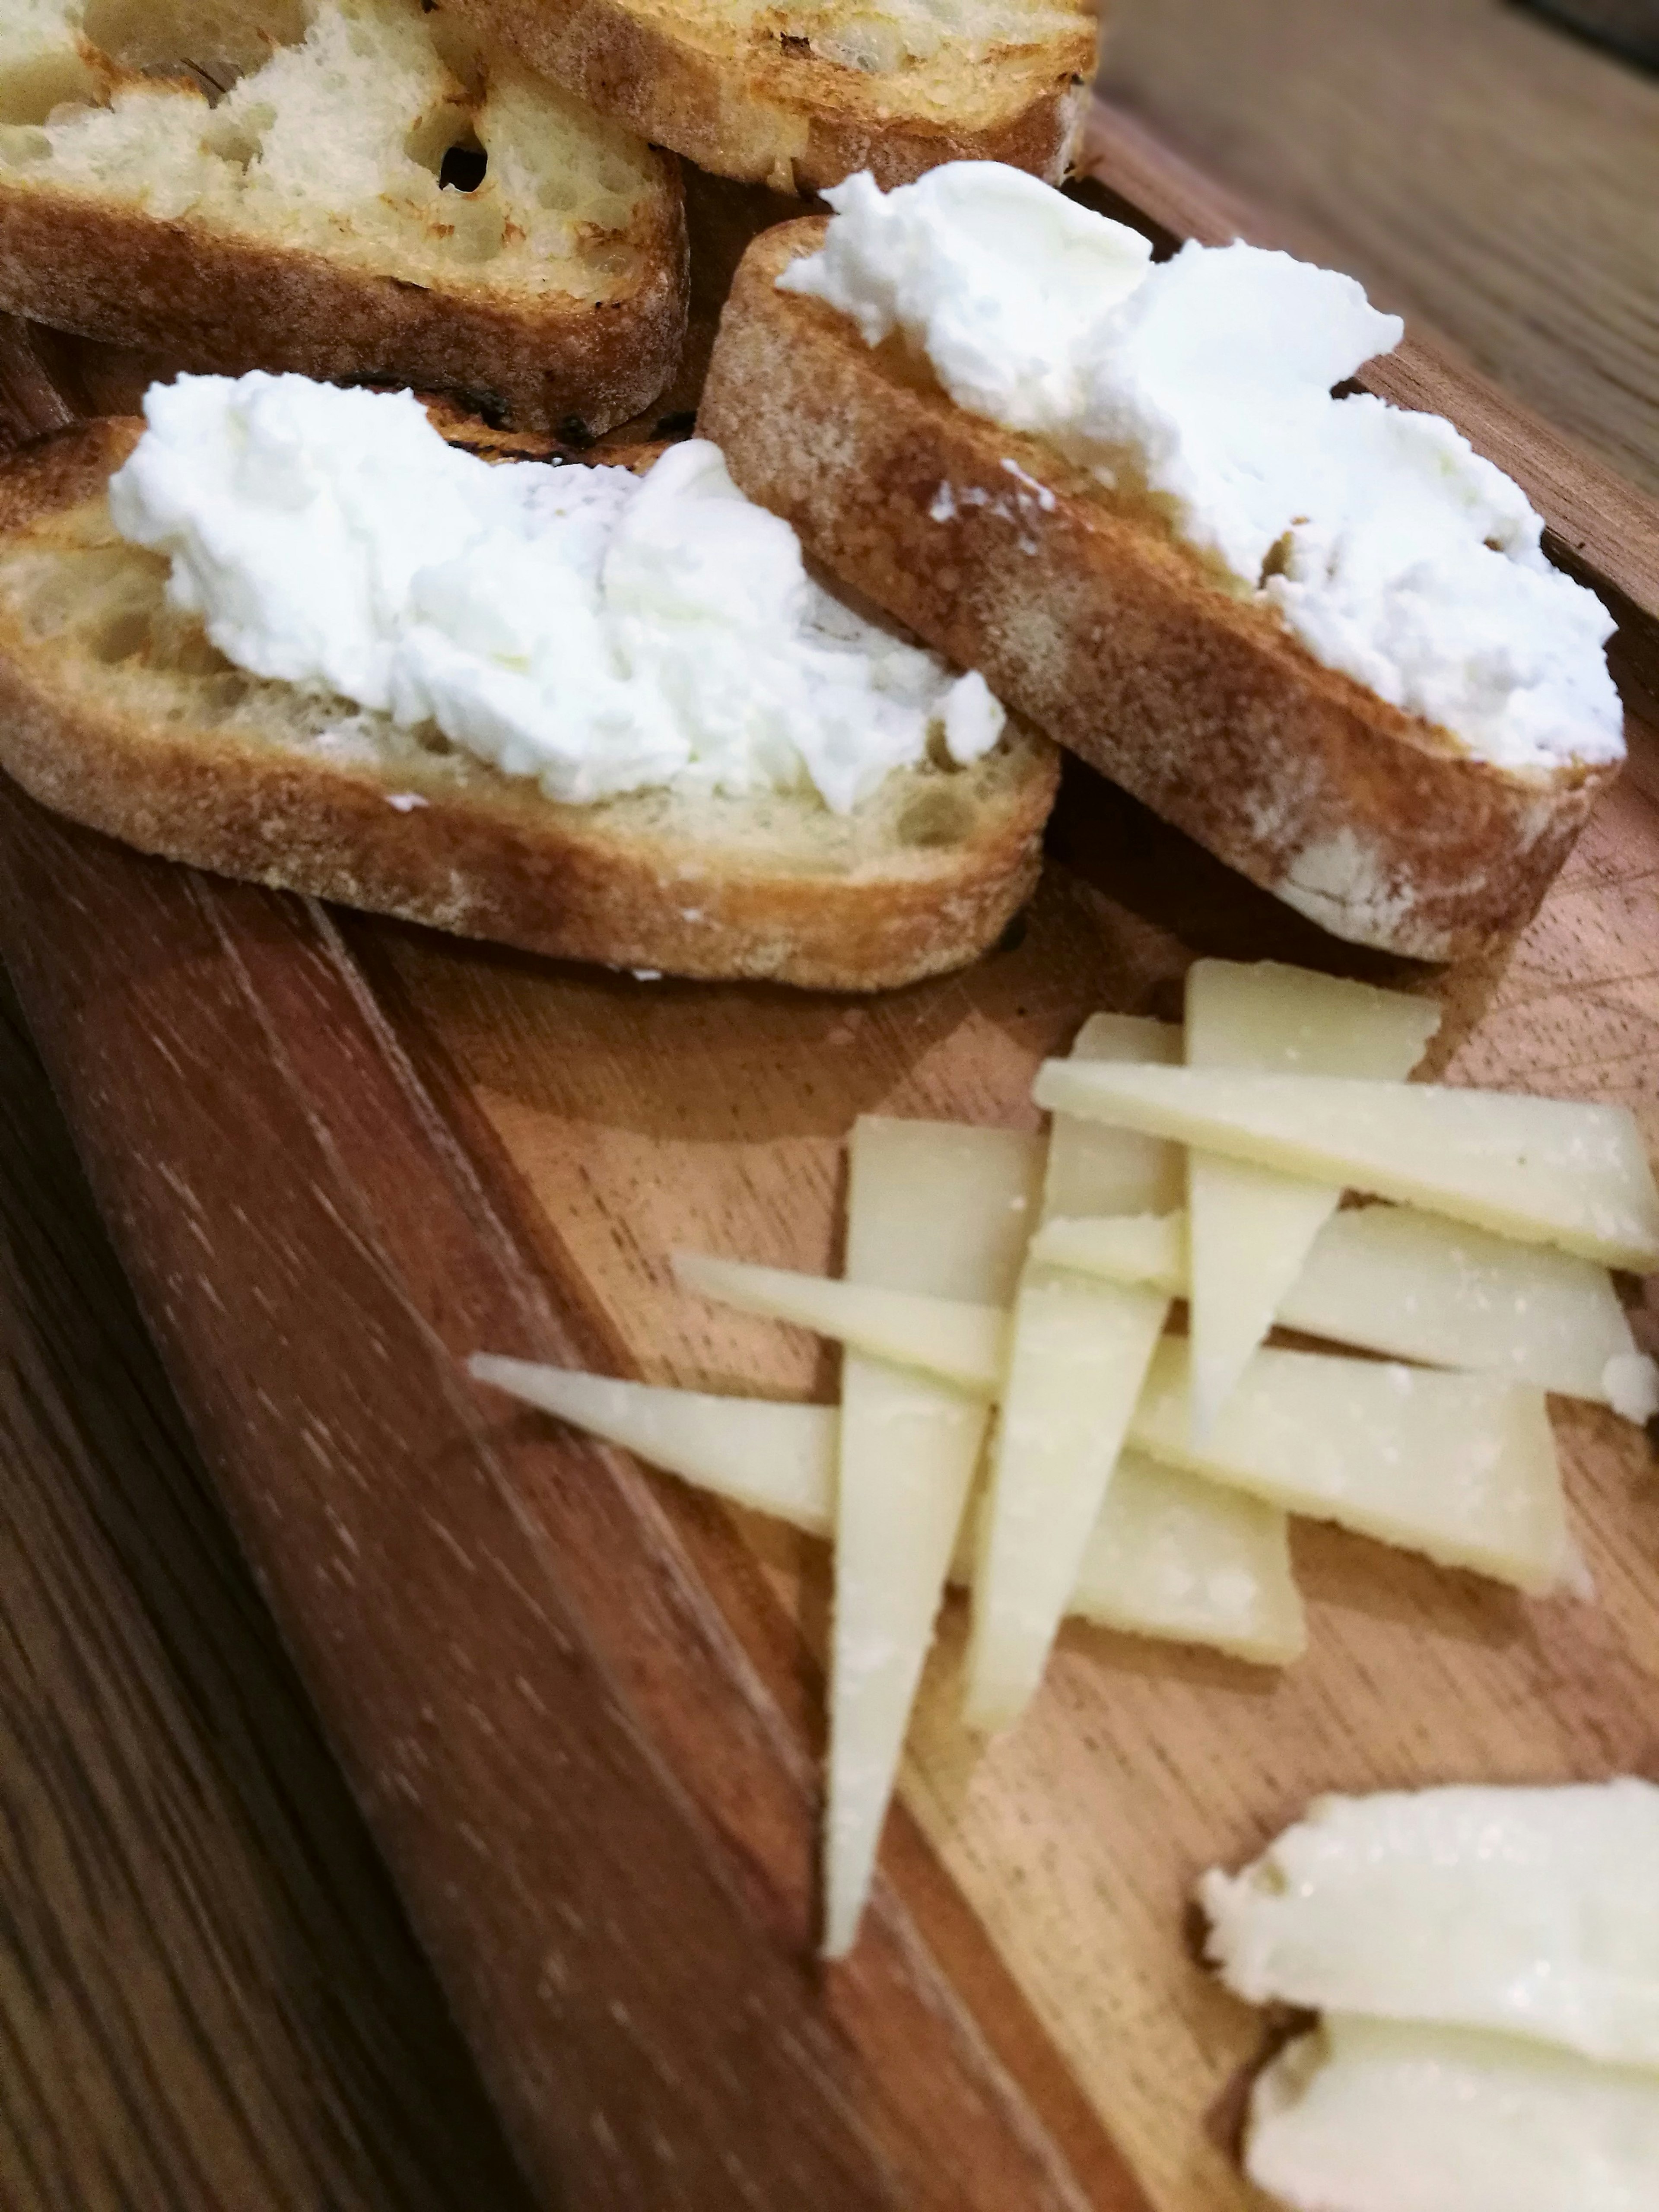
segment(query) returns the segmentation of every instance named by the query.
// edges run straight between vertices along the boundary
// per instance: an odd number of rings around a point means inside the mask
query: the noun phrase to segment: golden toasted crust
[[[685,329],[687,282],[683,200],[675,165],[658,155],[663,186],[634,241],[641,271],[630,286],[598,304],[557,295],[491,296],[481,289],[429,288],[333,262],[322,254],[41,189],[0,189],[0,308],[82,335],[164,354],[178,368],[238,374],[255,366],[337,380],[373,377],[457,394],[473,412],[531,429],[603,431],[646,409],[672,376]]]
[[[1033,887],[1058,768],[1048,742],[1019,728],[974,769],[897,775],[844,824],[809,798],[687,801],[659,790],[588,807],[560,805],[460,752],[432,750],[386,726],[354,738],[352,710],[231,672],[196,631],[167,645],[163,563],[115,539],[103,490],[140,426],[104,421],[45,441],[0,470],[0,764],[41,803],[138,848],[204,867],[542,953],[682,975],[761,979],[858,992],[887,988],[966,963],[994,942]]]
[[[952,659],[981,670],[999,696],[1236,868],[1341,938],[1424,960],[1459,958],[1487,947],[1529,920],[1615,769],[1518,774],[1472,758],[1448,735],[1317,662],[1265,605],[1227,593],[1153,512],[1118,501],[1044,446],[959,410],[893,346],[866,348],[847,317],[775,286],[782,267],[821,243],[824,223],[809,219],[765,233],[746,254],[722,324],[703,399],[702,423],[749,495],[792,521],[812,556]]]
[[[1070,19],[1028,46],[1005,45],[969,60],[958,54],[948,33],[937,59],[891,70],[862,69],[821,58],[805,36],[792,36],[774,9],[732,25],[678,0],[455,0],[455,7],[537,69],[647,137],[719,174],[801,194],[820,191],[867,167],[886,189],[951,160],[999,161],[1060,182],[1073,161],[1097,58],[1097,25],[1092,9],[1057,0]]]

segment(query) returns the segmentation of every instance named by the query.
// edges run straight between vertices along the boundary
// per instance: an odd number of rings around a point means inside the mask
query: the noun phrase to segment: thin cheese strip
[[[1129,1439],[1148,1455],[1244,1489],[1291,1511],[1329,1521],[1451,1565],[1470,1567],[1533,1593],[1553,1588],[1570,1569],[1564,1503],[1554,1443],[1542,1394],[1487,1376],[1444,1372],[1321,1354],[1266,1349],[1253,1356],[1214,1436],[1201,1445],[1192,1436],[1188,1407],[1188,1346],[1169,1338],[1158,1349]]]
[[[1316,1241],[1304,1272],[1280,1302],[1278,1318],[1286,1327],[1427,1364],[1501,1372],[1547,1391],[1605,1401],[1610,1362],[1638,1357],[1628,1322],[1605,1267],[1547,1246],[1524,1244],[1409,1207],[1370,1205],[1336,1214]]]
[[[1083,1619],[1132,1633],[1205,1644],[1266,1663],[1285,1663],[1306,1649],[1304,1612],[1291,1576],[1285,1516],[1250,1498],[1129,1452],[1124,1454],[1085,1552],[1069,1610]],[[838,1409],[708,1395],[480,1354],[469,1364],[475,1377],[636,1454],[641,1459],[733,1504],[774,1516],[815,1537],[834,1535]],[[964,1588],[971,1583],[973,1545],[967,1529],[960,1530],[950,1577]],[[893,1373],[873,1360],[864,1364],[875,1375]]]
[[[676,1277],[683,1288],[710,1299],[823,1334],[879,1359],[916,1369],[980,1397],[991,1398],[1000,1389],[1006,1356],[1009,1316],[1001,1309],[682,1252],[673,1255]]]
[[[1043,1218],[1167,1212],[1182,1203],[1185,1196],[1185,1153],[1181,1146],[1120,1128],[1110,1128],[1068,1116],[1057,1116],[1051,1131],[1042,1205]],[[1072,1056],[1075,1060],[1176,1065],[1183,1058],[1183,1033],[1180,1027],[1143,1018],[1102,1014],[1087,1020],[1073,1044]]]
[[[1228,1987],[1247,2000],[1486,2029],[1559,2045],[1589,2058],[1659,2069],[1659,1787],[1628,1778],[1607,1784],[1547,1788],[1454,1787],[1320,1800],[1237,1877],[1214,1869],[1201,1882],[1199,1897],[1211,1921],[1207,1952]]]
[[[1092,1218],[1054,1217],[1044,1221],[1033,1241],[1030,1257],[1036,1263],[1071,1268],[1109,1281],[1155,1287],[1171,1297],[1186,1297],[1188,1288],[1188,1218],[1184,1209],[1172,1213]]]
[[[1339,1212],[1319,1233],[1303,1273],[1279,1304],[1278,1322],[1308,1334],[1431,1365],[1497,1372],[1549,1392],[1607,1403],[1612,1363],[1629,1360],[1647,1372],[1607,1268],[1547,1246],[1524,1244],[1412,1207],[1375,1205]],[[1032,1244],[1032,1258],[1114,1281],[1147,1284],[1183,1298],[1188,1289],[1186,1215],[1045,1222]]]
[[[1650,2212],[1659,2197],[1659,2075],[1606,2066],[1489,2034],[1337,2016],[1288,2045],[1259,2078],[1252,2095],[1245,2163],[1251,2179],[1273,2200],[1296,2212]]]
[[[629,1382],[480,1352],[468,1364],[475,1377],[737,1504],[780,1517],[812,1534],[828,1536],[833,1530],[839,1415],[833,1407],[743,1399]]]
[[[1037,1689],[1073,1589],[1169,1308],[1160,1293],[1084,1280],[1077,1275],[1028,1268],[1015,1304],[1009,1370],[981,1524],[964,1698],[964,1718],[977,1729],[1004,1728],[1017,1719]]]
[[[843,1956],[855,1938],[915,1694],[982,1448],[988,1409],[957,1390],[854,1352],[844,1359],[836,1519],[825,1867],[825,1955]],[[1031,1226],[1042,1161],[1042,1142],[1030,1135],[865,1117],[851,1138],[846,1273],[849,1285],[1006,1307]]]
[[[1233,1158],[1418,1205],[1523,1241],[1550,1243],[1608,1265],[1647,1272],[1659,1267],[1659,1196],[1634,1118],[1626,1109],[1495,1093],[1326,1078],[1048,1061],[1033,1091],[1039,1105],[1209,1149]]]
[[[1194,1426],[1200,1438],[1208,1435],[1249,1358],[1268,1335],[1279,1300],[1301,1273],[1312,1243],[1340,1201],[1340,1184],[1312,1181],[1194,1150],[1188,1163]],[[1401,1081],[1414,1068],[1441,1018],[1437,1003],[1278,963],[1200,960],[1188,971],[1186,997],[1186,1058],[1191,1066]]]
[[[1133,1633],[1206,1645],[1264,1664],[1285,1664],[1303,1655],[1307,1643],[1305,1609],[1292,1572],[1286,1515],[1253,1498],[1125,1449],[1119,1458],[1081,1563],[1069,1611],[1103,1626]]]

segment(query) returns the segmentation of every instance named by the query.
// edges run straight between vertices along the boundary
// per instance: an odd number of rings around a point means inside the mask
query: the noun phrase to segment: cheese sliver
[[[1525,1244],[1408,1206],[1369,1206],[1337,1213],[1320,1234],[1302,1273],[1279,1302],[1277,1319],[1286,1327],[1427,1364],[1498,1371],[1548,1391],[1592,1400],[1605,1398],[1607,1363],[1636,1353],[1630,1327],[1606,1267],[1547,1246]]]
[[[1271,1331],[1279,1299],[1301,1272],[1316,1238],[1340,1202],[1340,1185],[1320,1183],[1195,1150],[1188,1154],[1188,1177],[1190,1317],[1194,1432],[1208,1437],[1250,1358]]]
[[[824,1956],[843,1957],[855,1941],[915,1698],[990,1419],[987,1403],[867,1357],[849,1354],[844,1364],[831,1674],[830,1771],[826,1814]]]
[[[1165,1212],[1183,1203],[1185,1162],[1181,1146],[1127,1130],[1057,1117],[1050,1135],[1042,1206],[1043,1218]],[[1099,1014],[1086,1021],[1073,1043],[1071,1054],[1076,1060],[1111,1062],[1179,1064],[1183,1054],[1182,1029],[1139,1017]]]
[[[830,1671],[823,1952],[842,1956],[856,1937],[914,1701],[983,1445],[987,1407],[941,1382],[850,1352],[843,1360]],[[1017,1133],[865,1116],[849,1140],[847,1285],[1004,1307],[1007,1304],[1034,1219],[1042,1156],[1040,1140]]]
[[[832,1528],[839,1414],[834,1407],[737,1398],[624,1381],[489,1354],[476,1354],[469,1363],[471,1376],[741,1506],[777,1516],[813,1534],[829,1535]]]
[[[1073,1591],[1167,1311],[1169,1300],[1157,1291],[1093,1282],[1071,1273],[1029,1269],[1014,1306],[1009,1368],[981,1522],[963,1714],[971,1727],[993,1729],[1012,1724],[1036,1692]]]
[[[1626,1109],[1472,1091],[1328,1078],[1059,1061],[1045,1062],[1034,1091],[1038,1104],[1185,1142],[1231,1157],[1414,1204],[1523,1241],[1551,1243],[1608,1265],[1645,1271],[1659,1267],[1659,1196],[1634,1118]]]
[[[1336,2016],[1289,2045],[1259,2078],[1252,2095],[1244,2163],[1253,2182],[1291,2212],[1650,2212],[1659,2197],[1659,2076],[1636,2070],[1598,2066],[1569,2055],[1486,2033]]]
[[[844,1273],[847,1279],[882,1288],[1006,1309],[1011,1303],[1037,1215],[1046,1154],[1045,1142],[1036,1133],[871,1115],[860,1117],[848,1144],[852,1170],[870,1196],[868,1204],[854,1205],[850,1191]]]
[[[1206,957],[1192,963],[1186,981],[1186,1064],[1384,1079],[1409,1075],[1441,1024],[1441,1007],[1431,997],[1409,994],[1276,962],[1242,963]]]
[[[1214,1869],[1200,1883],[1200,1899],[1211,1921],[1207,1953],[1227,1986],[1246,2000],[1490,2030],[1562,2045],[1591,2059],[1659,2067],[1659,1787],[1628,1778],[1607,1784],[1554,1787],[1453,1787],[1322,1800],[1237,1877]]]
[[[1130,1442],[1153,1456],[1245,1489],[1292,1512],[1329,1521],[1450,1565],[1469,1567],[1534,1593],[1554,1587],[1569,1568],[1564,1504],[1554,1443],[1542,1394],[1497,1376],[1441,1371],[1267,1347],[1253,1356],[1214,1434],[1201,1445],[1191,1435],[1187,1343],[1169,1338],[1159,1346],[1130,1430]]]
[[[1188,971],[1186,996],[1186,1059],[1191,1067],[1402,1080],[1416,1065],[1441,1018],[1436,1002],[1278,963],[1200,960]],[[1267,1338],[1280,1297],[1298,1276],[1315,1238],[1340,1203],[1340,1184],[1303,1178],[1196,1150],[1188,1154],[1188,1178],[1194,1418],[1198,1435],[1207,1435],[1250,1354]]]
[[[1182,1210],[1172,1213],[1087,1218],[1054,1217],[1042,1223],[1032,1242],[1030,1255],[1035,1263],[1071,1268],[1109,1281],[1155,1287],[1173,1298],[1187,1296],[1188,1279],[1186,1213]]]
[[[1069,1611],[1107,1627],[1213,1647],[1261,1663],[1285,1664],[1301,1656],[1307,1644],[1305,1610],[1292,1573],[1286,1516],[1241,1492],[1229,1492],[1198,1477],[1126,1449],[1121,1454],[1085,1549]]]
[[[1070,1610],[1082,1618],[1131,1632],[1205,1644],[1273,1664],[1295,1658],[1305,1647],[1305,1620],[1291,1572],[1285,1516],[1241,1492],[1227,1491],[1179,1469],[1124,1453],[1085,1551]],[[732,1503],[774,1516],[813,1536],[834,1534],[838,1412],[831,1407],[739,1399],[626,1382],[481,1353],[471,1364],[477,1378],[634,1452],[641,1459]],[[959,1529],[950,1575],[964,1588],[972,1582],[972,1540]],[[976,1413],[969,1400],[941,1394]]]
[[[1431,1365],[1498,1372],[1549,1392],[1599,1401],[1609,1401],[1608,1370],[1615,1361],[1636,1362],[1628,1381],[1650,1383],[1651,1365],[1638,1352],[1607,1268],[1547,1246],[1525,1244],[1412,1207],[1376,1205],[1340,1212],[1320,1231],[1302,1273],[1280,1302],[1276,1317],[1280,1325],[1333,1341]],[[1052,1221],[1042,1226],[1030,1248],[1034,1258],[1110,1280],[1149,1283],[1179,1298],[1188,1295],[1186,1216]]]
[[[1009,1321],[1001,1309],[681,1252],[674,1255],[675,1275],[683,1288],[716,1301],[837,1339],[858,1350],[901,1366],[915,1368],[986,1399],[1000,1389]]]

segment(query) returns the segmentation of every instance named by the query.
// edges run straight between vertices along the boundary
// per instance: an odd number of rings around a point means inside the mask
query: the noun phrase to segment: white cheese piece
[[[1464,1786],[1322,1799],[1237,1877],[1212,1869],[1199,1889],[1211,1926],[1207,1951],[1228,1987],[1246,2000],[1483,2029],[1557,2044],[1590,2059],[1659,2067],[1659,1786],[1630,1778],[1601,1784],[1521,1788]]]
[[[1184,1202],[1186,1157],[1181,1146],[1064,1115],[1056,1117],[1051,1133],[1042,1206],[1044,1218],[1110,1216],[1167,1212]],[[1183,1057],[1182,1029],[1144,1018],[1103,1014],[1086,1021],[1071,1048],[1073,1060],[1176,1065]]]
[[[1470,1567],[1533,1593],[1557,1586],[1570,1566],[1563,1495],[1553,1439],[1542,1394],[1498,1376],[1444,1372],[1321,1354],[1264,1348],[1252,1358],[1215,1434],[1201,1445],[1191,1435],[1188,1345],[1167,1338],[1156,1352],[1129,1440],[1149,1455],[1244,1489],[1291,1511],[1328,1521],[1428,1556],[1442,1565]]]
[[[1610,1356],[1601,1372],[1601,1393],[1615,1412],[1633,1423],[1644,1425],[1659,1415],[1659,1367],[1652,1358],[1632,1350]]]
[[[1629,1325],[1606,1267],[1547,1246],[1526,1244],[1408,1206],[1370,1206],[1339,1212],[1322,1231],[1302,1273],[1279,1304],[1278,1320],[1286,1327],[1426,1364],[1498,1371],[1548,1391],[1591,1400],[1610,1399],[1607,1364],[1637,1355]]]
[[[1653,1362],[1638,1352],[1607,1268],[1546,1246],[1523,1244],[1413,1207],[1376,1205],[1340,1212],[1320,1231],[1302,1273],[1279,1304],[1277,1322],[1304,1334],[1431,1365],[1493,1371],[1556,1394],[1613,1404],[1626,1419],[1644,1422],[1659,1407],[1659,1378]],[[1149,1284],[1183,1298],[1188,1291],[1186,1215],[1048,1221],[1032,1242],[1032,1258],[1114,1281]]]
[[[1087,1218],[1054,1217],[1045,1220],[1033,1240],[1030,1256],[1035,1263],[1071,1268],[1109,1281],[1154,1287],[1172,1298],[1187,1297],[1188,1284],[1187,1216],[1184,1209],[1172,1213]]]
[[[975,1729],[1002,1729],[1017,1719],[1037,1688],[1073,1591],[1167,1312],[1168,1298],[1157,1291],[1085,1280],[1074,1274],[1030,1267],[1016,1299],[1008,1376],[981,1521],[963,1716]]]
[[[1189,1066],[1401,1081],[1415,1066],[1441,1018],[1437,1003],[1275,963],[1243,963],[1211,959],[1196,961],[1186,979],[1186,1057]],[[1194,1417],[1197,1434],[1207,1436],[1250,1355],[1267,1336],[1280,1297],[1297,1279],[1320,1230],[1337,1209],[1340,1183],[1311,1181],[1194,1149],[1188,1157]]]
[[[1097,1624],[1133,1633],[1207,1645],[1260,1663],[1283,1665],[1302,1656],[1307,1643],[1305,1609],[1292,1572],[1286,1515],[1257,1500],[1127,1449],[1121,1454],[1085,1550],[1069,1610]]]
[[[1496,2035],[1337,2016],[1288,2045],[1259,2078],[1252,2096],[1245,2164],[1253,2182],[1293,2212],[1650,2212],[1659,2199],[1659,2077],[1638,2070],[1609,2068]]]
[[[922,1371],[979,1397],[990,1398],[1000,1390],[1006,1353],[1009,1319],[1004,1309],[939,1298],[680,1251],[674,1255],[675,1275],[682,1288],[708,1298],[831,1337],[874,1358]]]
[[[1127,1632],[1212,1646],[1264,1663],[1285,1663],[1306,1649],[1304,1612],[1291,1572],[1285,1516],[1242,1493],[1126,1451],[1086,1547],[1070,1610],[1082,1618]],[[738,1399],[632,1382],[480,1353],[470,1364],[475,1377],[635,1453],[642,1460],[732,1503],[774,1516],[815,1537],[833,1535],[839,1412],[834,1407]],[[966,1525],[959,1532],[950,1578],[965,1588],[972,1583],[973,1545]],[[895,1378],[892,1369],[866,1360],[860,1370],[878,1381]],[[940,1400],[980,1410],[945,1392]],[[921,1401],[907,1392],[906,1410]]]
[[[480,1352],[469,1362],[471,1376],[741,1506],[776,1516],[813,1534],[829,1535],[832,1529],[839,1416],[835,1407],[743,1399],[629,1382]]]
[[[1033,1094],[1042,1106],[1200,1146],[1233,1158],[1415,1204],[1523,1241],[1549,1243],[1611,1266],[1646,1271],[1659,1267],[1659,1196],[1634,1117],[1626,1109],[1498,1093],[1340,1079],[1049,1060],[1040,1073]]]
[[[843,1956],[856,1937],[914,1701],[984,1442],[986,1404],[934,1381],[854,1352],[844,1358],[836,1522],[825,1852],[825,1955]],[[846,1279],[854,1285],[1006,1307],[1034,1218],[1042,1156],[1040,1139],[1014,1133],[863,1117],[850,1139]]]

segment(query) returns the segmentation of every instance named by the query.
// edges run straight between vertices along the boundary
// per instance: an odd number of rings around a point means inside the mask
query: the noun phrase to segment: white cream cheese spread
[[[728,793],[812,786],[833,810],[850,811],[896,768],[921,764],[936,738],[958,765],[977,759],[998,741],[1005,714],[978,674],[962,675],[854,612],[808,578],[794,531],[738,493],[716,447],[702,441],[671,447],[643,477],[616,466],[491,465],[444,443],[416,400],[257,373],[239,379],[185,377],[148,393],[145,434],[109,487],[112,518],[125,538],[171,556],[170,598],[237,666],[441,733],[511,775],[535,778],[550,799],[578,804],[676,782]]]
[[[1513,769],[1544,769],[1622,757],[1622,711],[1602,651],[1613,626],[1598,599],[1553,567],[1541,551],[1541,522],[1520,489],[1440,417],[1332,391],[1401,339],[1403,325],[1374,309],[1353,279],[1242,243],[1212,249],[1192,244],[1157,268],[1141,235],[1074,204],[1034,178],[994,163],[957,163],[884,195],[864,172],[825,195],[836,210],[821,251],[791,264],[777,282],[849,314],[871,345],[899,331],[960,406],[1006,428],[1039,434],[1109,486],[1149,492],[1164,505],[1179,535],[1215,562],[1218,580],[1270,603],[1313,654],[1403,709],[1452,732],[1474,756]],[[946,486],[933,512],[950,518]]]

